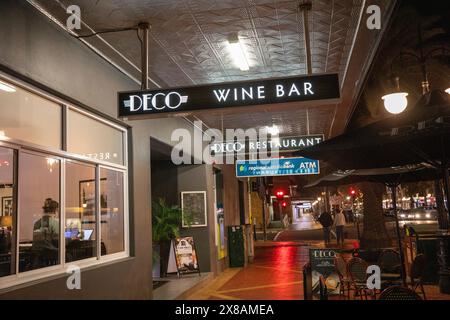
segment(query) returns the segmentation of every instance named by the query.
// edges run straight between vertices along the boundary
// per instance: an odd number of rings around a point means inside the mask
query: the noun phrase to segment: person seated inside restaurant
[[[59,246],[59,220],[57,216],[57,212],[59,208],[58,202],[50,198],[47,198],[44,203],[43,210],[43,216],[34,223],[33,232],[33,241],[31,251],[33,268],[37,268],[57,264],[58,260]]]

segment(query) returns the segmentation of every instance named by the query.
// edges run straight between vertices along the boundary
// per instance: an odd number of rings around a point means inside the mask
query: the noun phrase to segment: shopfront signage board
[[[180,237],[176,238],[171,241],[171,246],[168,264],[167,273],[176,273],[180,275],[192,273],[200,273],[200,269],[199,265],[197,252],[195,246],[194,238],[191,235],[186,237]]]
[[[186,87],[180,88],[118,92],[118,117],[144,116],[172,113],[183,113],[201,110],[214,110],[218,109],[259,105],[267,105],[294,102],[302,102],[326,100],[340,100],[339,74],[324,74],[316,75],[278,79],[258,80]]]
[[[240,178],[243,177],[252,177],[275,176],[300,175],[316,175],[320,173],[319,161],[301,157],[295,158],[277,158],[260,160],[237,160],[236,165],[236,177]]]
[[[341,252],[337,249],[310,249],[309,251],[311,271],[312,273],[312,295],[319,295],[319,280],[322,275],[324,279],[328,295],[334,295],[339,294],[340,290],[340,280],[338,275],[336,272],[334,260],[336,256]]]
[[[317,135],[296,136],[290,137],[269,138],[261,141],[257,140],[237,141],[215,142],[210,144],[210,152],[216,154],[220,153],[229,154],[245,154],[269,151],[276,149],[280,152],[298,151],[307,147],[314,146],[324,141],[324,134],[319,134]]]
[[[207,212],[206,191],[186,191],[181,193],[182,222],[182,228],[193,227],[207,227]],[[186,222],[185,215],[189,216],[191,220],[189,224]]]

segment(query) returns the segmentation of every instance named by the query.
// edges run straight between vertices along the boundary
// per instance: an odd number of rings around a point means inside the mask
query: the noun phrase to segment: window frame
[[[66,274],[67,267],[71,265],[77,265],[81,270],[122,260],[130,257],[130,223],[129,164],[128,143],[129,129],[84,109],[80,106],[76,106],[35,87],[23,81],[18,80],[0,71],[0,79],[20,88],[56,103],[62,107],[61,118],[61,145],[59,149],[40,145],[20,140],[0,136],[0,146],[12,149],[15,155],[14,162],[14,176],[17,180],[13,193],[15,197],[16,217],[16,222],[13,227],[15,240],[15,248],[11,251],[15,256],[15,273],[0,278],[0,291],[19,285],[31,285],[40,280],[46,282],[56,277],[60,277]],[[20,170],[18,163],[23,152],[30,153],[46,157],[54,157],[60,159],[60,213],[60,264],[19,273],[19,237],[18,233],[20,224],[19,181]],[[66,161],[73,161],[80,164],[95,166],[96,191],[97,251],[97,256],[89,258],[66,263],[65,258],[65,240],[64,236],[66,213],[65,202],[66,192],[65,188],[66,178]],[[82,156],[67,151],[67,116],[69,109],[121,131],[122,139],[123,165]],[[124,251],[101,256],[101,219],[99,195],[100,187],[100,168],[123,172],[123,182],[124,204],[123,212],[124,216]]]

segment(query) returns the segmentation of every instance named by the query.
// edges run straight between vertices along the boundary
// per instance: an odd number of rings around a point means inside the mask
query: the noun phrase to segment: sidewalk
[[[186,296],[186,300],[301,300],[304,298],[303,293],[303,280],[302,273],[303,267],[309,259],[309,248],[314,247],[323,247],[323,241],[295,242],[280,242],[268,241],[264,242],[258,241],[255,245],[255,258],[253,263],[244,268],[238,268],[228,269],[203,287]],[[425,286],[426,293],[429,300],[450,300],[450,295],[446,295],[440,294],[437,286]],[[348,240],[345,244],[346,249],[352,249],[352,240]],[[339,297],[334,297],[330,299],[339,299]]]

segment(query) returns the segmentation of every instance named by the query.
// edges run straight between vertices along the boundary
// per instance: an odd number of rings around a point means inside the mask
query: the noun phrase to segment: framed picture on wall
[[[83,180],[79,182],[79,207],[83,209],[83,215],[89,216],[90,215],[95,215],[95,180]],[[107,208],[107,198],[106,194],[100,194],[100,205],[102,209]],[[105,190],[106,178],[100,179],[101,190]],[[102,212],[103,214],[103,209]]]
[[[185,220],[185,216],[188,215],[191,217],[191,227],[203,227],[207,226],[207,212],[206,195],[206,191],[188,191],[186,192],[181,192],[182,223],[183,228],[189,227]]]
[[[13,198],[9,196],[7,197],[2,197],[2,210],[1,212],[3,216],[8,216],[12,215],[13,205]]]

